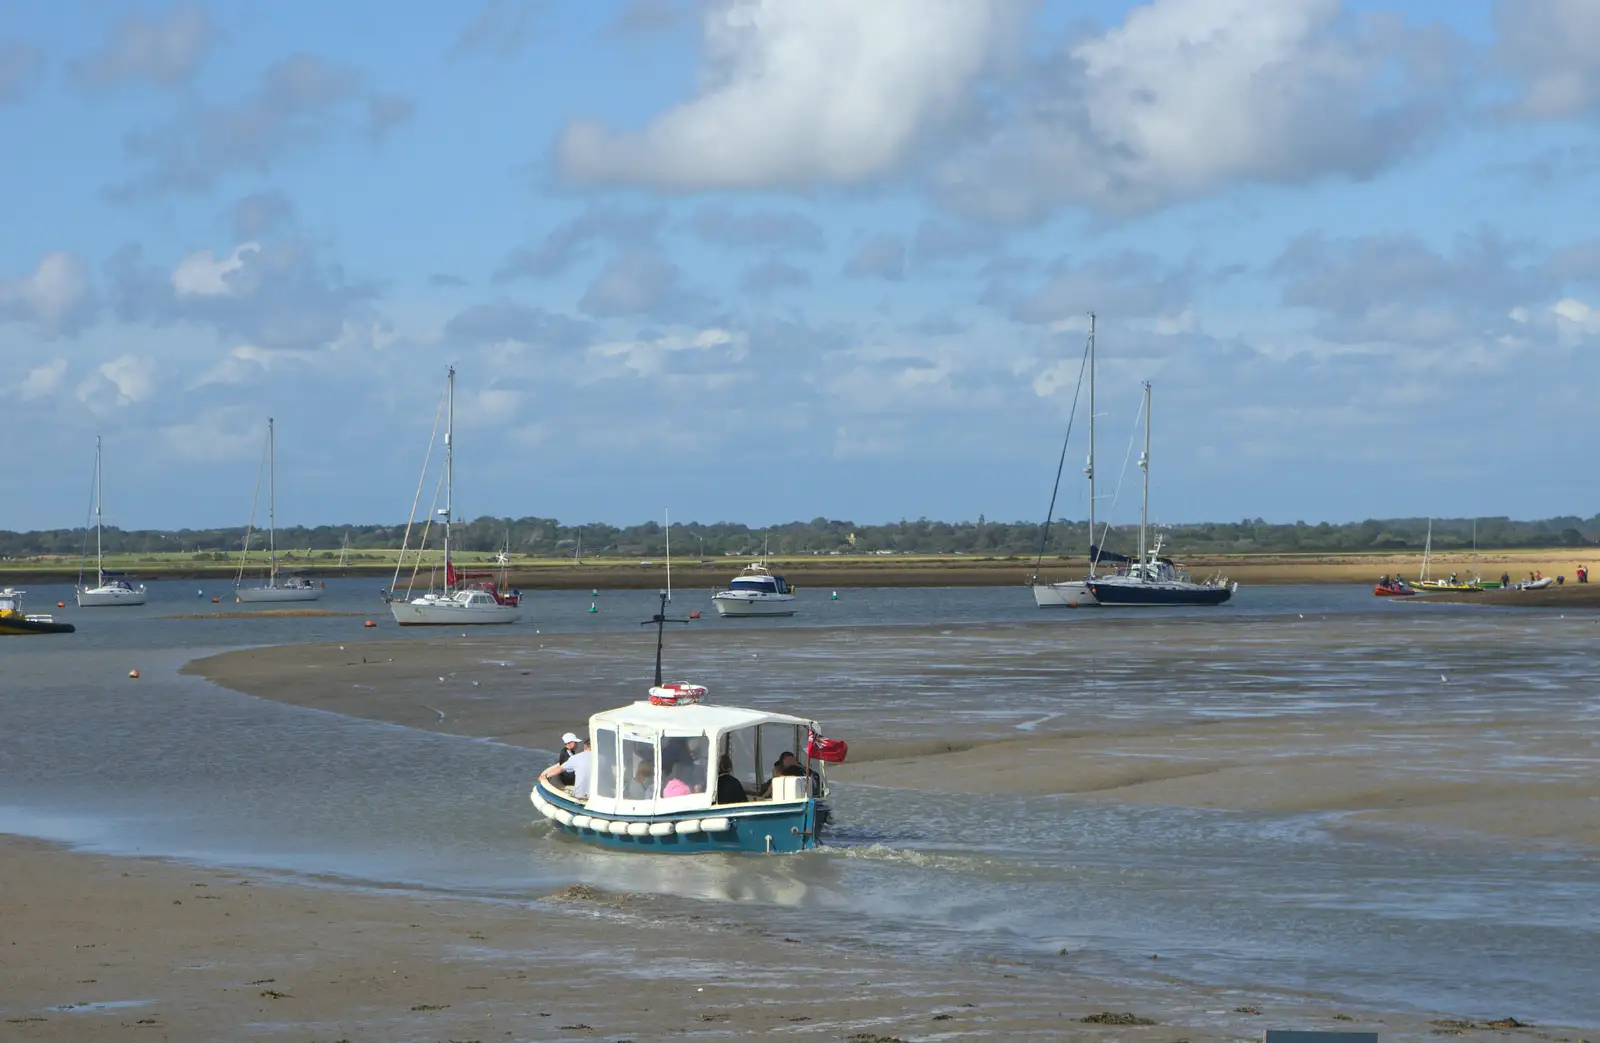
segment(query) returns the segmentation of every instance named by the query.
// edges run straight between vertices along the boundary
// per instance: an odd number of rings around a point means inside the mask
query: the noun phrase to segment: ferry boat
[[[21,636],[75,632],[75,627],[69,623],[55,621],[52,615],[26,613],[23,604],[23,590],[7,587],[0,591],[0,636]]]
[[[763,561],[749,565],[723,589],[712,594],[713,604],[719,615],[726,617],[778,617],[793,616],[796,611],[796,594],[782,576],[772,574]]]
[[[621,850],[683,854],[709,852],[792,853],[817,848],[829,814],[824,764],[843,762],[848,751],[844,741],[824,738],[817,723],[802,716],[706,703],[707,687],[689,683],[661,683],[659,632],[656,680],[645,699],[591,716],[589,723],[591,769],[588,796],[576,795],[552,776],[540,775],[529,796],[535,808],[563,832],[589,844]],[[796,774],[779,773],[775,765],[792,757]],[[652,622],[664,625],[666,598],[663,592],[660,611]]]

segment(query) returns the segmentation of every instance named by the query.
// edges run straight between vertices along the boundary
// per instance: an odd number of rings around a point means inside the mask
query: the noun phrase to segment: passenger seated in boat
[[[716,788],[716,804],[742,803],[750,800],[741,780],[734,776],[732,758],[724,753],[719,760],[719,772]]]
[[[679,760],[675,765],[661,791],[661,797],[666,798],[686,796],[701,791],[701,787],[695,783],[696,775],[694,761]]]
[[[796,755],[790,751],[784,751],[773,765],[773,778],[780,776],[806,777],[807,771],[800,764]],[[771,799],[773,784],[769,779],[762,788],[759,799]],[[814,770],[809,773],[811,777],[810,786],[814,794],[820,790],[820,778]]]
[[[587,800],[590,794],[592,778],[593,755],[588,740],[584,740],[580,749],[563,762],[559,761],[541,772],[540,779],[554,779],[557,784],[570,786],[571,796],[576,800]],[[570,784],[565,780],[568,775],[572,778]]]
[[[634,773],[625,786],[624,791],[624,799],[635,800],[650,799],[653,793],[654,783],[654,768],[652,762],[645,760],[639,760]]]

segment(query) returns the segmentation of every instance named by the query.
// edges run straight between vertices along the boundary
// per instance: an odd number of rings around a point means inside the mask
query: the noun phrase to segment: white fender
[[[575,815],[572,820],[573,827],[580,829],[588,829],[592,828],[593,819],[589,816],[585,815]]]
[[[534,806],[542,811],[546,807],[548,802],[541,796],[537,787],[530,791],[530,799]]]
[[[650,830],[650,824],[643,822],[633,822],[628,824],[627,829],[628,835],[637,837],[647,835]]]
[[[732,824],[729,818],[706,818],[700,820],[701,828],[704,832],[711,833],[728,831]]]
[[[556,807],[551,809],[551,817],[564,826],[571,825],[573,818],[572,814],[564,809]]]
[[[670,822],[658,822],[649,825],[649,835],[659,837],[671,835],[674,831],[674,824]]]
[[[679,834],[691,834],[701,832],[701,822],[697,819],[688,819],[676,822],[676,829]]]
[[[608,825],[608,829],[611,834],[620,836],[627,834],[629,825],[626,821],[611,821]]]

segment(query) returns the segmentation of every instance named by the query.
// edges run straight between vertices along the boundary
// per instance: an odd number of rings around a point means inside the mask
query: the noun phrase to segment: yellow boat
[[[23,609],[22,595],[26,592],[7,587],[0,591],[0,636],[17,636],[76,632],[72,624],[55,621],[52,615],[28,614]]]

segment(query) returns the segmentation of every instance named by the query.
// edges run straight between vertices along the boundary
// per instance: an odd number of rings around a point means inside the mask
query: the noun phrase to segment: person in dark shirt
[[[559,773],[559,780],[563,785],[570,786],[574,785],[575,777],[573,772],[565,769],[566,763],[582,749],[582,742],[576,734],[567,731],[562,737],[562,745],[558,756],[557,765],[563,766],[563,770]]]
[[[716,786],[716,804],[726,804],[747,802],[749,797],[741,781],[734,775],[731,757],[724,753],[719,760],[719,773]]]

